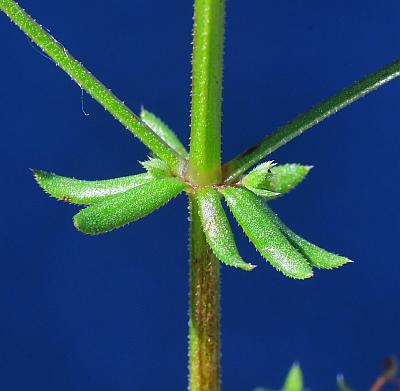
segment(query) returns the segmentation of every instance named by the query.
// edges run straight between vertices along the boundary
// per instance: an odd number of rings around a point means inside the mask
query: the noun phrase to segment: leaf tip
[[[314,277],[314,273],[312,267],[311,269],[311,265],[308,270],[304,270],[300,272],[301,271],[296,271],[295,273],[287,272],[289,271],[284,271],[274,266],[275,269],[281,272],[284,276],[292,279],[301,281],[306,280],[307,280]]]
[[[73,218],[73,224],[76,229],[81,233],[91,236],[95,236],[99,234],[101,232],[94,232],[85,228],[85,226],[80,224],[78,213]]]
[[[74,216],[73,217],[73,224],[76,229],[82,232],[79,226],[79,221],[78,223],[77,215],[76,215]]]
[[[43,174],[45,174],[48,172],[44,171],[34,168],[29,168],[29,169],[32,173],[35,179],[37,180],[40,178],[37,178]]]
[[[256,267],[257,269],[257,265],[252,264],[250,263],[246,263],[246,266],[240,267],[244,270],[247,271],[251,271],[255,269]]]
[[[307,274],[305,274],[304,278],[301,279],[308,279],[314,277],[314,273],[311,269]]]
[[[36,182],[45,192],[50,194],[48,190],[46,188],[46,181],[45,183],[46,178],[50,178],[53,174],[52,174],[49,172],[42,170],[38,169],[34,169],[30,168],[30,170],[32,173]]]
[[[80,217],[79,214],[80,212],[77,213],[77,214],[73,216],[73,224],[76,229],[80,232],[85,234],[94,235],[94,233],[86,230],[85,227],[80,224],[81,223],[79,217]]]
[[[299,361],[295,360],[297,361],[294,361],[289,371],[290,372],[302,371],[301,370],[301,369]]]

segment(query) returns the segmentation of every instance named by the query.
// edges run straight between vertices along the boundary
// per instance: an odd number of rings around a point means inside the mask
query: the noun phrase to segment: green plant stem
[[[195,0],[194,11],[194,37],[193,48],[191,137],[188,169],[186,174],[189,181],[196,185],[209,185],[221,182],[221,109],[225,8],[225,0]],[[195,195],[190,197],[190,281],[189,332],[189,391],[220,391],[220,289],[219,262],[208,245],[204,234]]]
[[[250,148],[227,163],[223,167],[223,177],[226,182],[232,182],[252,166],[265,157],[294,138],[300,135],[305,131],[361,98],[385,84],[400,76],[400,59],[390,65],[375,72],[315,106],[308,111],[275,131]]]
[[[220,279],[219,272],[220,264],[213,254],[206,241],[199,215],[195,196],[190,196],[190,220],[191,224],[190,237],[190,282],[189,337],[189,391],[220,391]]]
[[[167,162],[172,169],[177,172],[180,170],[182,162],[175,151],[171,148],[155,133],[134,114],[125,104],[112,94],[110,90],[108,89],[77,61],[59,42],[48,33],[36,22],[16,3],[12,0],[0,0],[0,9],[34,42],[84,90],[88,93],[96,100],[107,110],[123,125],[142,141],[146,146],[158,156]]]
[[[194,11],[194,30],[192,80],[192,102],[190,155],[188,173],[191,182],[199,185],[217,183],[221,180],[221,102],[223,67],[225,0],[195,0]]]

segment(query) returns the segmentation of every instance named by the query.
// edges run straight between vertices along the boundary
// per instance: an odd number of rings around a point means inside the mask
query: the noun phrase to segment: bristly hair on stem
[[[221,115],[224,40],[225,0],[195,0],[194,11],[192,70],[192,97],[191,120],[190,153],[188,172],[188,177],[194,183],[199,185],[216,184],[221,182]]]
[[[48,194],[58,199],[83,206],[82,210],[74,216],[74,226],[83,233],[97,235],[119,228],[144,217],[161,207],[180,194],[185,192],[190,202],[191,231],[190,235],[191,251],[190,261],[189,380],[191,391],[220,391],[220,308],[219,273],[220,263],[246,271],[254,270],[254,265],[242,259],[236,245],[227,215],[222,205],[223,200],[247,236],[265,260],[284,275],[297,280],[303,280],[312,277],[315,269],[334,269],[351,262],[348,258],[334,254],[322,249],[293,232],[276,216],[267,203],[295,188],[309,173],[311,166],[295,163],[279,165],[272,161],[259,163],[268,155],[291,140],[367,94],[400,76],[400,60],[368,76],[321,103],[265,137],[260,142],[221,166],[221,132],[223,57],[225,26],[225,0],[195,0],[194,7],[191,131],[189,152],[170,128],[154,114],[142,108],[140,116],[136,115],[67,51],[65,47],[46,31],[13,0],[0,0],[0,9],[37,45],[85,91],[93,97],[125,127],[148,147],[150,156],[146,161],[141,162],[144,172],[120,178],[90,181],[66,177],[42,170],[33,170],[36,181]],[[284,386],[285,391],[301,391],[303,383],[300,368],[294,364]],[[245,172],[258,163],[249,173]]]

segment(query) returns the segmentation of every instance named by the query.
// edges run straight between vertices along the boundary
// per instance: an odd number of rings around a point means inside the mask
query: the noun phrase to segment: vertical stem
[[[195,197],[191,195],[190,202],[191,239],[190,244],[190,276],[189,343],[189,391],[220,391],[220,287],[219,262],[212,253],[207,243],[202,229]]]
[[[221,176],[221,107],[223,64],[225,8],[225,0],[195,0],[194,11],[194,34],[192,66],[192,101],[191,124],[190,160],[188,172],[191,182],[200,185],[220,182]]]
[[[194,9],[194,28],[192,84],[191,140],[187,178],[193,184],[200,186],[219,183],[221,179],[221,109],[225,8],[225,0],[195,0]],[[190,197],[190,219],[191,223],[190,240],[190,271],[189,348],[189,391],[220,391],[220,301],[219,262],[213,254],[206,241],[202,228],[195,196]]]

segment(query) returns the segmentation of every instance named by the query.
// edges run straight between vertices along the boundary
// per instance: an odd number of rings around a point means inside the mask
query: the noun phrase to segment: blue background
[[[34,182],[28,167],[47,169],[63,175],[89,179],[116,177],[139,172],[138,160],[146,158],[147,150],[86,94],[83,101],[86,117],[81,110],[81,90],[58,68],[32,47],[26,37],[0,14],[1,196],[0,349],[0,390],[182,390],[186,388],[188,240],[187,203],[182,195],[156,213],[124,229],[99,237],[87,237],[76,231],[70,221],[77,208],[48,198]],[[272,155],[277,162],[299,162],[316,165],[306,181],[294,191],[272,205],[289,226],[316,243],[352,258],[355,264],[330,272],[319,271],[312,280],[300,282],[285,279],[262,260],[235,225],[237,238],[243,257],[260,265],[252,274],[223,267],[223,381],[225,390],[250,390],[261,385],[278,388],[292,361],[300,360],[308,387],[313,390],[335,390],[335,375],[341,371],[358,390],[367,390],[379,372],[383,358],[390,353],[400,353],[399,270],[399,122],[400,81],[395,81],[321,124]],[[278,1],[257,1],[228,1],[223,131],[223,152],[226,160],[317,102],[400,56],[398,29],[400,6],[399,0]],[[163,118],[185,140],[189,140],[190,70],[192,6],[190,1],[106,1],[21,1],[22,5],[80,60],[137,113],[142,103]]]

